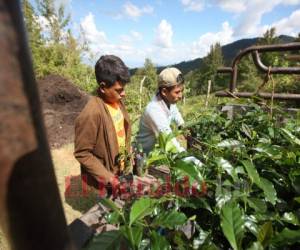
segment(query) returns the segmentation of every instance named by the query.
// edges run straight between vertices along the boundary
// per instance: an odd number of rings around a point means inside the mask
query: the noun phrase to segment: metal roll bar
[[[216,93],[216,96],[225,97],[232,97],[233,95],[239,97],[251,97],[254,93],[246,92],[240,93],[235,91],[237,85],[238,67],[237,67],[241,59],[245,56],[251,53],[255,65],[262,73],[277,74],[300,74],[300,67],[272,67],[264,65],[260,58],[260,53],[268,52],[285,51],[300,51],[300,42],[294,42],[296,43],[281,44],[252,46],[245,49],[240,52],[234,59],[231,67],[222,67],[218,68],[217,73],[227,73],[231,74],[231,80],[229,86],[229,93],[225,91],[220,91]],[[277,93],[273,95],[275,99],[300,99],[300,94],[283,94]],[[268,93],[259,93],[258,96],[265,98],[272,98]]]

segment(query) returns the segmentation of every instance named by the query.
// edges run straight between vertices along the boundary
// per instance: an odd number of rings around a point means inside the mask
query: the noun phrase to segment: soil
[[[68,80],[58,75],[50,75],[38,80],[38,84],[43,113],[49,144],[51,148],[58,148],[67,143],[73,142],[74,138],[74,121],[89,99],[89,95],[82,91],[74,84]]]

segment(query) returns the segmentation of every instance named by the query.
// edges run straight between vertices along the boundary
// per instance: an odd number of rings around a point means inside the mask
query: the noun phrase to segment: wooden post
[[[142,96],[143,88],[143,84],[146,78],[146,76],[144,76],[140,83],[140,89],[139,94],[140,92],[139,106],[139,110],[143,109],[142,108]]]
[[[27,42],[21,9],[21,1],[14,1],[0,0],[0,28],[1,32],[0,39],[0,80],[1,86],[0,90],[1,102],[0,118],[1,122],[0,133],[0,224],[7,237],[12,249],[21,249],[26,250],[37,249],[50,250],[54,249],[61,250],[74,250],[68,231],[51,158],[44,127],[39,98]]]
[[[208,80],[207,94],[206,97],[205,106],[207,109],[209,97],[210,96],[211,84],[211,80]]]

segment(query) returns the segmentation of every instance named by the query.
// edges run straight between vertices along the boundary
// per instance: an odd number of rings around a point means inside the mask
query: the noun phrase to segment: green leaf
[[[100,203],[106,207],[109,208],[118,214],[121,215],[121,211],[120,208],[118,208],[116,204],[111,200],[106,198],[102,198],[104,199],[100,199]]]
[[[242,161],[242,163],[246,169],[247,172],[253,184],[254,183],[258,185],[260,184],[260,177],[255,167],[251,161]]]
[[[243,167],[241,166],[239,166],[235,168],[236,175],[237,174],[245,174],[245,171]]]
[[[143,239],[140,243],[138,250],[146,250],[150,249],[150,239]]]
[[[253,244],[246,250],[264,250],[264,248],[261,244],[260,242],[253,242]]]
[[[262,188],[266,197],[266,200],[270,202],[274,205],[275,205],[277,198],[277,194],[275,189],[273,183],[266,179],[262,177],[260,179],[261,181],[259,186]]]
[[[271,242],[271,244],[275,246],[276,247],[281,247],[293,244],[297,242],[300,242],[300,230],[291,230],[287,228],[284,228],[282,231],[274,236]]]
[[[217,147],[222,148],[232,148],[239,147],[243,146],[243,145],[240,141],[232,139],[227,139],[225,140],[224,140],[217,144]]]
[[[257,224],[257,220],[255,216],[253,215],[249,215],[251,216],[245,216],[245,226],[253,235],[257,236],[258,234],[259,229],[258,228]]]
[[[200,245],[201,246],[207,241],[208,237],[210,234],[206,231],[204,231],[199,225],[197,229],[199,232],[199,233],[198,237],[194,238],[193,243],[193,249],[200,249]],[[210,238],[209,240],[211,240]]]
[[[160,226],[164,228],[167,228],[172,229],[177,226],[183,225],[187,220],[187,218],[184,213],[181,213],[174,210],[170,211],[163,211],[156,217],[152,223],[153,226]]]
[[[97,250],[101,249],[106,250],[113,250],[120,249],[120,245],[122,241],[123,237],[121,232],[117,230],[112,230],[114,231],[110,231],[104,232],[93,237],[92,239],[84,249],[87,250]],[[125,242],[124,239],[123,242]]]
[[[139,227],[141,226],[137,227],[131,227],[132,234],[134,243],[136,247],[139,247],[140,244],[142,239],[143,233],[143,227]]]
[[[292,185],[295,190],[299,195],[300,191],[300,169],[294,169],[290,171],[289,176],[290,179],[292,183]]]
[[[171,249],[171,247],[169,243],[166,239],[165,237],[161,236],[157,233],[154,231],[152,231],[150,236],[151,244],[151,250],[167,250]]]
[[[158,137],[158,143],[161,150],[162,150],[166,153],[178,153],[178,151],[174,144],[173,145],[172,139],[176,137],[175,136],[173,133],[160,133]]]
[[[294,200],[299,203],[300,203],[300,197],[295,197]]]
[[[221,213],[221,224],[222,230],[227,239],[234,250],[241,249],[241,245],[244,234],[244,225],[245,221],[241,210],[237,204],[233,202],[229,202],[223,206]]]
[[[272,138],[274,138],[275,134],[274,129],[271,127],[268,128],[269,136]]]
[[[241,131],[250,139],[252,139],[252,134],[251,130],[248,125],[243,123],[241,127]]]
[[[191,163],[183,161],[184,160],[176,160],[176,161],[173,167],[176,169],[177,169],[183,173],[183,174],[188,176],[190,181],[192,182],[195,180],[199,182],[200,183],[202,182],[203,178],[200,171],[198,167]]]
[[[282,135],[290,142],[293,144],[296,144],[300,146],[300,139],[295,136],[289,131],[287,129],[281,128],[280,131],[282,131]]]
[[[281,159],[282,155],[281,155],[282,150],[279,146],[267,144],[258,144],[253,150],[257,151],[258,152],[262,153],[274,160],[277,159]]]
[[[202,245],[200,249],[203,250],[220,250],[220,248],[216,246],[216,244],[212,242],[208,242],[210,243],[204,244],[203,247]]]
[[[267,247],[273,235],[273,231],[272,222],[270,221],[268,222],[267,222],[263,225],[262,226],[259,231],[257,236],[258,240],[264,248]]]
[[[177,230],[172,233],[172,243],[177,246],[176,247],[177,250],[183,250],[190,249],[190,243],[185,234],[181,230]]]
[[[216,207],[219,209],[221,209],[226,203],[232,199],[232,195],[231,192],[221,187],[217,187],[215,195],[216,203]]]
[[[195,209],[202,208],[207,210],[211,212],[212,213],[213,213],[212,209],[208,203],[205,199],[200,199],[198,198],[194,199],[192,198],[190,199],[181,205],[183,207],[190,207]]]
[[[294,226],[300,225],[298,217],[293,213],[291,212],[287,213],[289,212],[285,212],[282,217],[282,220],[291,224],[296,225]]]
[[[146,165],[148,166],[160,161],[167,161],[167,156],[164,154],[159,154],[157,155],[153,154],[155,155],[151,155],[149,156],[151,157],[147,158]]]
[[[121,217],[119,213],[114,211],[115,212],[109,213],[106,217],[106,219],[109,224],[117,224],[121,223]]]
[[[178,149],[177,149],[172,140],[171,140],[167,142],[165,147],[165,151],[168,152],[172,153],[176,154],[174,153],[179,153]]]
[[[225,171],[232,177],[235,182],[238,181],[238,178],[234,168],[233,167],[227,160],[221,157],[218,157],[216,160],[218,166],[222,168]]]
[[[265,201],[257,198],[252,197],[248,197],[250,198],[247,198],[247,202],[251,208],[253,208],[255,211],[263,213],[267,210],[267,207]]]
[[[271,202],[274,206],[275,205],[277,198],[276,190],[275,189],[273,183],[268,180],[264,178],[260,177],[255,167],[252,162],[248,161],[242,161],[243,164],[252,182],[254,182],[257,186],[263,190],[267,201]]]
[[[158,202],[155,200],[147,197],[145,198],[140,198],[139,200],[135,201],[131,208],[130,217],[130,221],[129,225],[131,226],[136,220],[141,219],[146,216],[152,213],[155,208],[155,204]]]

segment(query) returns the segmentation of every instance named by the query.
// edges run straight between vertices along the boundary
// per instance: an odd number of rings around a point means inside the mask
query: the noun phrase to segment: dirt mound
[[[89,97],[86,93],[80,90],[72,83],[68,80],[60,76],[56,75],[49,75],[42,79],[38,80],[38,84],[42,106],[45,124],[47,132],[48,138],[49,143],[51,148],[57,148],[61,146],[66,143],[73,142],[74,138],[74,123],[75,119],[79,113],[85,105]]]

